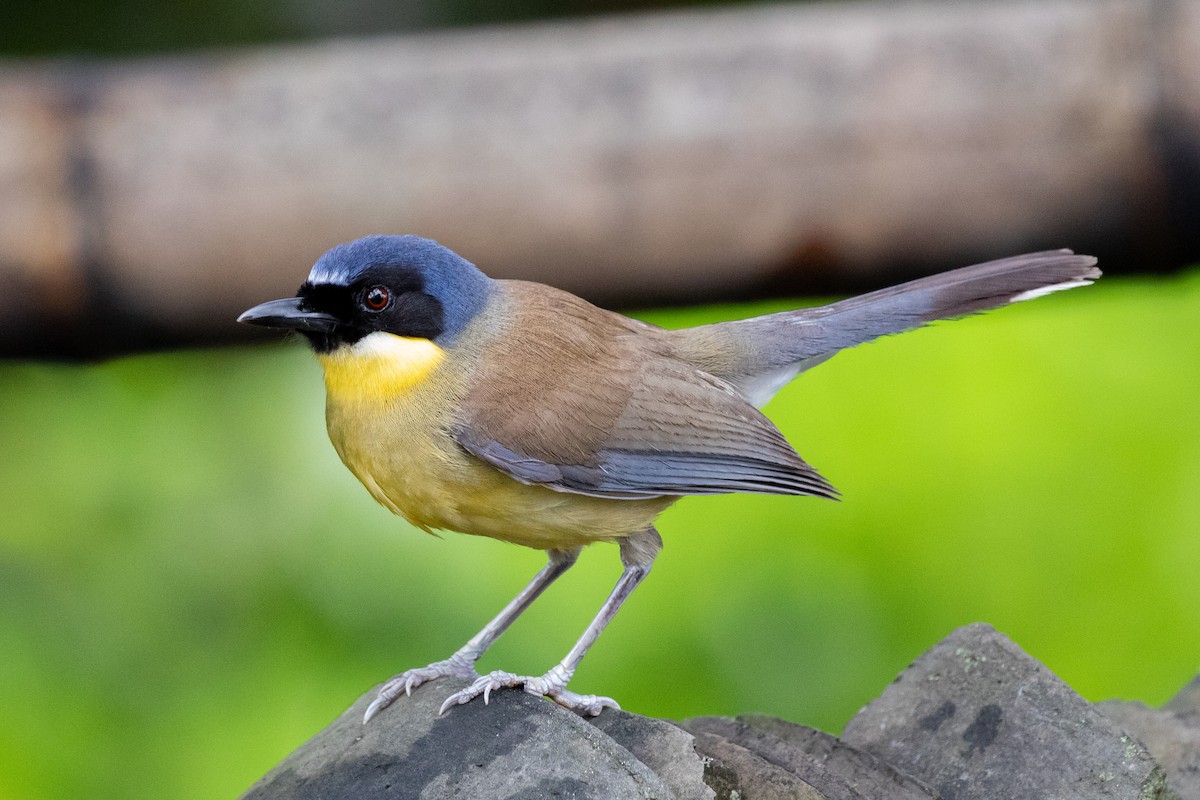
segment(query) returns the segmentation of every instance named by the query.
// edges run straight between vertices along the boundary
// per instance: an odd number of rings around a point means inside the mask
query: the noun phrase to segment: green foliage
[[[1172,280],[1104,280],[1097,286],[865,346],[839,356],[787,388],[767,410],[802,453],[844,492],[844,501],[747,496],[684,500],[660,520],[666,548],[653,573],[584,663],[573,688],[612,694],[631,711],[671,717],[761,711],[835,731],[913,658],[956,626],[979,619],[994,623],[1089,698],[1126,697],[1160,703],[1194,674],[1200,661],[1200,413],[1200,272]],[[0,374],[0,797],[208,798],[235,795],[373,684],[404,668],[443,657],[461,644],[541,566],[542,554],[486,540],[418,533],[376,506],[340,464],[323,435],[320,370],[296,344],[253,349],[144,356],[93,366],[3,365]],[[598,546],[502,639],[481,666],[539,673],[560,658],[601,601],[619,571],[614,547]],[[786,307],[776,303],[648,314],[650,320],[672,327]]]

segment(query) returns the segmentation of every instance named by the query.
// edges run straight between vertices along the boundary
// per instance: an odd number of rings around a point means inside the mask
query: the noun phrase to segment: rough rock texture
[[[570,711],[514,690],[495,693],[489,706],[477,701],[453,709],[441,718],[436,713],[445,696],[465,685],[462,681],[442,680],[402,698],[364,727],[362,716],[375,691],[367,693],[330,725],[266,775],[243,796],[247,800],[286,798],[293,800],[365,800],[369,798],[576,798],[582,800],[619,798],[669,800],[673,795],[662,780],[611,738]]]
[[[931,790],[871,755],[818,730],[766,716],[748,715],[733,719],[718,717],[703,717],[684,721],[683,726],[697,736],[697,750],[713,758],[720,759],[724,741],[746,750],[769,763],[790,773],[830,800],[928,800],[934,796]]]
[[[511,690],[496,692],[487,707],[477,700],[436,717],[441,701],[464,683],[446,679],[422,687],[363,726],[361,720],[374,689],[247,791],[246,800],[365,800],[369,798],[532,800],[543,798],[659,798],[666,800],[958,800],[1012,798],[1167,800],[1200,800],[1200,677],[1160,710],[1116,700],[1092,706],[992,627],[980,624],[959,629],[919,658],[848,724],[842,739],[807,727],[764,716],[698,717],[680,724],[609,710],[588,721],[551,703]]]
[[[1166,772],[1169,789],[1182,800],[1200,800],[1200,715],[1192,717],[1189,725],[1187,715],[1174,713],[1169,705],[1162,710],[1152,709],[1139,702],[1126,702],[1113,700],[1098,704],[1097,708],[1120,728],[1140,741]]]
[[[657,774],[670,789],[677,800],[712,800],[716,793],[704,781],[705,766],[703,760],[697,756],[693,736],[669,721],[639,716],[622,711],[607,711],[590,721],[593,725],[612,738]]]
[[[742,797],[756,800],[834,800],[801,777],[754,752],[720,736],[702,733],[697,736],[697,747],[709,760],[706,778],[722,800],[737,800]]]
[[[1192,725],[1200,727],[1200,675],[1198,675],[1171,700],[1163,708],[1173,713],[1183,720]]]
[[[1147,799],[1166,797],[1164,772],[1143,747],[1006,637],[984,623],[963,627],[917,659],[876,699],[858,713],[847,725],[842,740],[869,752],[932,786],[946,800],[1016,797],[1053,797],[1059,800],[1113,798]]]

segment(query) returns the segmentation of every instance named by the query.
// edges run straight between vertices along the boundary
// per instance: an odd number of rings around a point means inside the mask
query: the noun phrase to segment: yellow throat
[[[445,357],[445,351],[428,339],[404,337],[384,332],[372,332],[357,342],[317,356],[324,370],[326,388],[329,395],[342,400],[353,400],[377,403],[384,402],[408,391],[422,382]]]

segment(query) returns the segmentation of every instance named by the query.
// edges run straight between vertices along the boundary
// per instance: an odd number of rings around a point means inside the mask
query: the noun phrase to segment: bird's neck
[[[404,337],[384,332],[374,332],[352,344],[339,347],[328,353],[318,353],[317,357],[324,369],[326,389],[331,399],[346,402],[382,403],[404,394],[424,382],[445,357],[445,351],[428,339]]]

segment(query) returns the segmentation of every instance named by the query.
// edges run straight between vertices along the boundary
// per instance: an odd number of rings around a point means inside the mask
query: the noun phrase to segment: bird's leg
[[[449,658],[424,667],[411,669],[392,678],[382,687],[364,714],[364,724],[399,697],[401,693],[411,695],[411,691],[423,683],[440,677],[451,676],[473,679],[479,678],[474,665],[496,640],[529,606],[543,591],[576,562],[579,554],[579,548],[568,550],[549,550],[549,562],[505,608],[481,630]]]
[[[662,543],[657,530],[650,528],[620,541],[621,557],[624,569],[615,587],[583,634],[562,661],[540,677],[520,676],[499,670],[480,677],[468,687],[450,696],[442,705],[439,715],[454,705],[465,703],[481,695],[487,704],[492,690],[502,687],[522,686],[526,693],[547,697],[578,713],[593,716],[598,714],[605,708],[620,708],[612,698],[593,695],[582,695],[566,690],[566,686],[585,654],[615,615],[626,599],[649,572]]]

